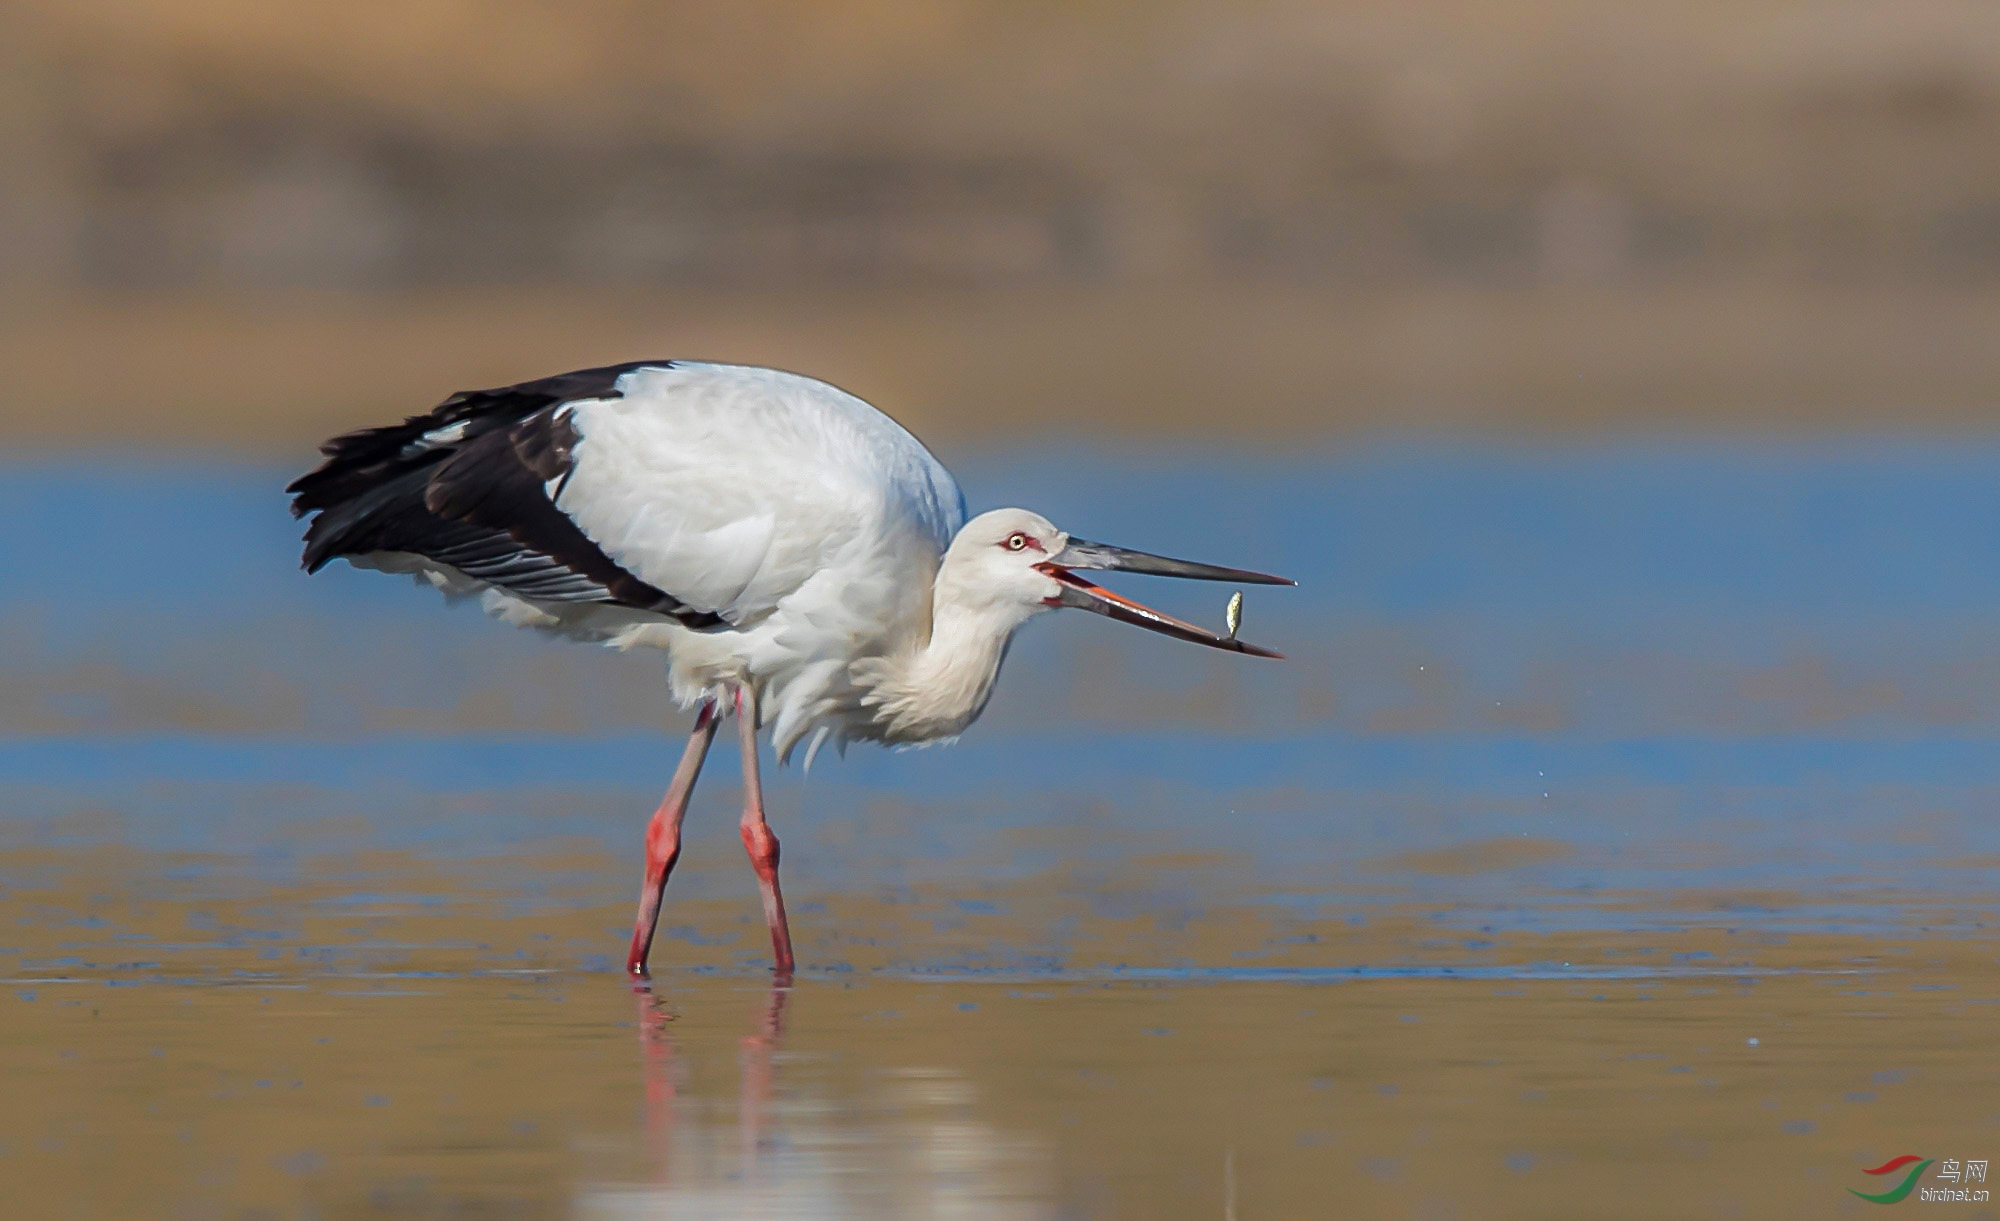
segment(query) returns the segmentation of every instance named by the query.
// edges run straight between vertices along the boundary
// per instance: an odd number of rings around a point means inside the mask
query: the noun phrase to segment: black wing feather
[[[666,615],[696,629],[724,625],[720,616],[695,610],[619,566],[558,508],[546,487],[552,481],[563,487],[572,472],[576,434],[563,405],[579,400],[618,396],[617,379],[638,368],[667,366],[659,360],[588,369],[501,388],[459,392],[430,412],[395,425],[347,433],[322,444],[323,464],[289,485],[294,516],[315,514],[306,531],[303,565],[311,573],[337,557],[390,552],[415,553],[531,600],[610,604]]]

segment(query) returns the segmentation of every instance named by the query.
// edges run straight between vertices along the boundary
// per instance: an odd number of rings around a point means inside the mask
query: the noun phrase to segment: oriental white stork
[[[778,879],[779,844],[764,818],[756,734],[768,724],[780,761],[810,738],[806,762],[824,741],[920,744],[955,738],[982,714],[1015,630],[1044,609],[1074,606],[1207,646],[1270,658],[1280,655],[1145,608],[1077,575],[1092,568],[1241,583],[1293,584],[1285,578],[1162,557],[1078,539],[1027,509],[998,509],[969,520],[955,479],[914,436],[864,401],[818,380],[767,368],[646,360],[456,395],[401,424],[346,433],[323,444],[321,466],[290,484],[294,516],[311,515],[302,564],[311,573],[333,560],[409,575],[454,597],[471,597],[506,622],[614,645],[664,648],[674,699],[698,710],[691,740],[646,833],[646,870],[627,968],[642,976],[691,791],[725,710],[737,714],[744,779],[743,841],[759,881],[779,976],[792,972],[793,956]]]

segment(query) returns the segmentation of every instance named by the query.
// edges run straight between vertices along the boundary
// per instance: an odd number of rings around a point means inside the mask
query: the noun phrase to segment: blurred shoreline
[[[1177,438],[1255,447],[1376,435],[1986,431],[2000,422],[2000,288],[1799,289],[1768,285],[1510,290],[1421,285],[1339,292],[1227,283],[1140,291],[1124,287],[643,291],[518,287],[401,293],[64,293],[0,306],[0,437],[10,449],[181,449],[290,457],[330,433],[420,412],[454,391],[642,357],[716,359],[794,368],[869,398],[931,442],[1025,447],[1067,439]]]
[[[850,387],[937,443],[1148,437],[1262,446],[1371,434],[1993,429],[2000,406],[2000,9],[1970,2],[1620,6],[1366,0],[1180,0],[1154,5],[743,5],[357,0],[334,9],[150,0],[79,6],[24,0],[0,49],[0,433],[6,445],[297,452],[327,433],[421,411],[453,391],[634,358],[711,358],[792,367]]]

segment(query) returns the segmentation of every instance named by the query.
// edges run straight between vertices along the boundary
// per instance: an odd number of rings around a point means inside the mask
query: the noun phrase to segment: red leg
[[[693,786],[720,724],[715,706],[712,700],[702,705],[690,740],[664,798],[650,820],[646,835],[646,868],[627,965],[629,974],[644,977],[664,890],[679,854],[681,827]]]
[[[744,809],[740,826],[742,838],[760,886],[765,914],[771,932],[774,954],[774,973],[782,980],[789,979],[794,969],[794,957],[778,878],[779,842],[766,822],[759,775],[757,738],[758,718],[755,692],[739,687],[736,699],[744,778]]]

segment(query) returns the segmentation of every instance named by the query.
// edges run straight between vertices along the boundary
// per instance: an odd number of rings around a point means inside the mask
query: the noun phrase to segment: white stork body
[[[779,971],[790,971],[791,951],[777,881],[777,842],[763,820],[754,735],[768,721],[781,758],[806,736],[911,745],[955,737],[981,714],[1016,628],[1043,609],[1073,605],[1221,649],[1276,655],[1158,614],[1076,577],[1074,568],[1118,568],[1192,578],[1284,583],[1281,579],[1078,541],[1026,509],[997,509],[970,521],[952,475],[905,429],[860,399],[812,378],[756,367],[658,361],[587,370],[494,390],[463,392],[404,424],[346,434],[323,445],[326,462],[293,484],[295,514],[317,514],[307,532],[306,568],[343,556],[356,565],[412,574],[452,595],[477,596],[488,611],[518,625],[667,652],[674,697],[701,710],[687,755],[649,830],[647,879],[629,967],[643,974],[660,895],[678,852],[680,818],[722,711],[734,702],[744,743],[746,799],[743,834],[763,887]]]
[[[949,472],[903,427],[852,395],[817,380],[769,369],[681,362],[627,371],[616,382],[617,396],[569,402],[558,408],[576,432],[570,471],[547,485],[551,499],[613,562],[691,608],[719,615],[728,627],[696,631],[673,619],[587,603],[536,601],[422,558],[384,557],[376,566],[419,569],[425,577],[455,591],[478,592],[488,612],[520,625],[603,639],[618,647],[652,645],[668,651],[673,693],[685,708],[746,682],[754,684],[781,756],[814,729],[851,739],[912,743],[960,733],[983,701],[899,718],[861,700],[919,659],[931,637],[933,581],[947,547],[966,519],[963,497]],[[857,677],[850,663],[871,657],[889,664],[864,668]]]

